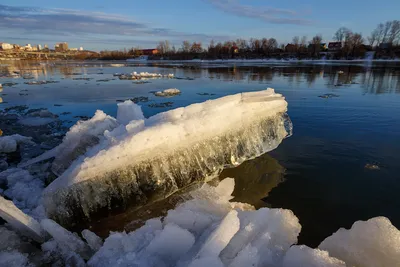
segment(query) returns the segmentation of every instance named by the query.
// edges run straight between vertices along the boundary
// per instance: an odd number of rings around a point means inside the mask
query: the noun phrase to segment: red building
[[[159,51],[156,49],[142,49],[141,51],[142,55],[146,55],[148,56],[158,54]]]

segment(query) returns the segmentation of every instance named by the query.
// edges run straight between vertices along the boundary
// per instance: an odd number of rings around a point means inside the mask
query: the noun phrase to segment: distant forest
[[[160,41],[155,50],[158,50],[153,54],[149,55],[149,59],[160,60],[160,59],[177,60],[210,59],[230,59],[291,58],[304,59],[308,58],[317,59],[323,58],[330,59],[349,59],[364,58],[367,51],[375,51],[375,58],[381,58],[385,59],[400,58],[400,21],[395,20],[384,23],[379,23],[369,36],[365,37],[361,34],[344,27],[339,28],[334,35],[333,40],[325,43],[323,41],[322,35],[318,34],[308,40],[307,36],[294,36],[290,44],[279,44],[275,38],[261,38],[263,39],[252,38],[249,40],[241,39],[218,42],[211,41],[208,47],[203,47],[202,42],[195,42],[183,41],[181,47],[176,47],[168,41]],[[102,51],[98,54],[84,55],[86,54],[76,55],[82,59],[95,58],[107,60],[113,60],[135,58],[143,55],[143,50],[137,46],[136,48],[126,49],[118,51]],[[340,45],[334,48],[328,45],[333,42],[340,43]]]

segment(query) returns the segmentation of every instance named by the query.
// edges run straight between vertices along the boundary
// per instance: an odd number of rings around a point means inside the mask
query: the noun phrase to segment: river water
[[[283,62],[278,64],[191,64],[169,63],[127,64],[119,62],[4,62],[0,64],[0,81],[3,85],[0,94],[0,109],[18,105],[26,105],[30,108],[47,108],[52,112],[59,115],[65,126],[71,126],[81,117],[91,117],[98,108],[113,116],[117,115],[117,101],[141,97],[145,101],[139,103],[147,117],[163,111],[239,92],[260,90],[271,87],[285,96],[289,106],[288,113],[294,125],[293,136],[287,139],[274,151],[222,173],[220,177],[232,177],[236,178],[235,200],[250,203],[258,207],[290,208],[300,220],[302,227],[299,243],[316,246],[325,238],[341,227],[349,228],[353,222],[379,216],[387,216],[396,227],[400,228],[400,145],[400,66],[395,64],[376,65],[372,64],[313,64],[292,64]],[[144,84],[129,80],[119,80],[113,73],[129,73],[134,71],[166,74],[173,73],[178,79],[153,79]],[[169,88],[177,88],[182,91],[181,95],[168,99],[156,97],[149,92]],[[51,80],[59,82],[39,85],[24,84],[34,80]],[[164,102],[171,102],[165,107],[157,107]],[[19,73],[20,78],[10,77],[14,73]],[[375,164],[379,169],[367,168]],[[13,87],[6,83],[16,83]]]

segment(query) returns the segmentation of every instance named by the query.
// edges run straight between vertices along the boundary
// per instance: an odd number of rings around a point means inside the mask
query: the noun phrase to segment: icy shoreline
[[[46,233],[46,240],[38,250],[6,227],[0,225],[0,266],[99,266],[103,266],[184,267],[188,266],[229,267],[265,266],[288,267],[346,267],[350,266],[369,267],[384,266],[391,267],[400,265],[400,231],[393,226],[387,218],[379,217],[354,223],[350,230],[341,229],[323,241],[318,248],[313,249],[303,245],[296,245],[301,226],[298,219],[290,210],[262,208],[256,211],[250,204],[231,202],[235,183],[233,179],[227,178],[215,187],[205,184],[200,188],[189,193],[189,199],[169,211],[165,217],[149,219],[143,227],[131,232],[112,232],[104,241],[89,230],[82,230],[81,237],[68,231],[50,219],[43,219],[40,223],[40,230]]]

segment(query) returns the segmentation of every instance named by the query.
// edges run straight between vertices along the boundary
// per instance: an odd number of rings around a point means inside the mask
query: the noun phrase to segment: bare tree
[[[383,40],[383,36],[384,28],[385,28],[384,24],[380,23],[380,25],[379,23],[376,29],[377,33],[377,45],[380,46],[378,45],[385,40]]]
[[[395,20],[391,22],[391,29],[389,33],[388,42],[391,43],[395,43],[399,38],[400,40],[400,21],[396,20]]]
[[[186,53],[190,52],[191,46],[190,42],[186,40],[182,42],[182,50],[185,54]]]
[[[295,36],[294,38],[293,36],[292,43],[296,46],[298,46],[300,42],[300,40],[299,36]]]
[[[317,35],[315,36],[314,36],[310,42],[311,46],[312,44],[313,54],[315,55],[319,53],[321,49],[322,37],[321,35]]]
[[[373,47],[376,42],[379,42],[379,32],[378,28],[372,31],[370,36],[368,37],[367,37],[369,44],[369,45]],[[379,43],[376,44],[379,45]]]
[[[275,50],[278,46],[278,43],[276,39],[274,38],[270,38],[268,41],[268,46],[270,51],[271,51]]]
[[[193,53],[201,53],[203,51],[201,42],[193,42],[190,48],[190,52]]]
[[[167,40],[163,41],[160,41],[157,47],[157,49],[161,55],[163,55],[169,52],[170,50],[170,48],[169,41]]]
[[[349,29],[345,27],[342,27],[338,29],[334,35],[334,40],[336,40],[338,42],[343,42],[345,40],[346,36],[347,33],[351,31]]]
[[[384,25],[383,29],[382,42],[386,42],[385,43],[389,41],[388,39],[392,26],[392,21],[387,21]]]
[[[301,39],[301,49],[304,50],[306,49],[307,41],[307,36],[303,36]]]

